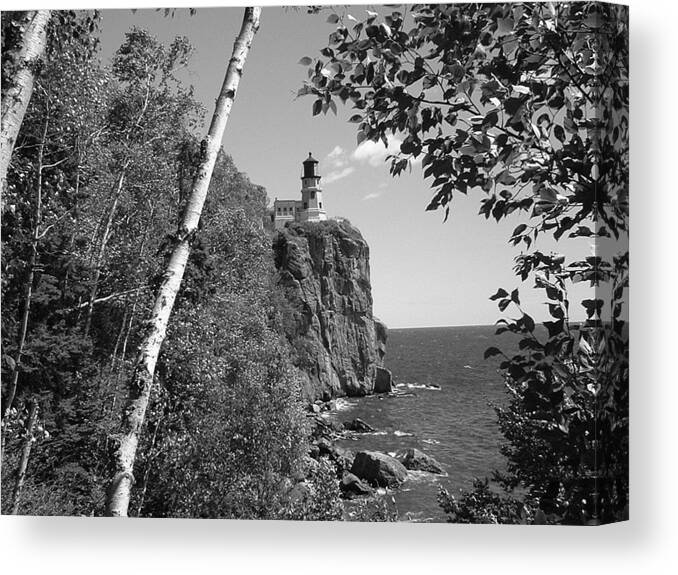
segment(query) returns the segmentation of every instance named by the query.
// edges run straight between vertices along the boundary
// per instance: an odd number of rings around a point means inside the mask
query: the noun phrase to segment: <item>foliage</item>
[[[271,292],[272,263],[268,236],[263,230],[260,218],[249,219],[242,209],[231,208],[226,201],[212,211],[213,222],[200,236],[201,256],[193,260],[189,274],[158,370],[163,385],[154,425],[155,444],[146,448],[141,459],[152,465],[148,479],[148,494],[141,508],[143,515],[193,517],[335,519],[339,502],[336,482],[330,482],[322,469],[310,469],[303,488],[294,485],[305,476],[308,431],[302,407],[299,376],[289,361],[289,351],[272,325]],[[256,193],[250,201],[258,202]]]
[[[522,335],[518,353],[501,362],[513,401],[498,413],[510,469],[499,481],[507,490],[521,486],[549,514],[566,523],[613,521],[622,517],[628,501],[628,337],[625,296],[628,285],[628,12],[626,7],[582,2],[421,5],[383,15],[369,11],[364,22],[347,13],[329,15],[328,22],[337,25],[319,59],[305,57],[299,62],[308,68],[308,78],[298,95],[314,96],[313,115],[337,110],[336,100],[352,105],[356,112],[349,120],[358,126],[358,143],[367,140],[387,142],[390,135],[401,135],[400,151],[391,157],[390,172],[397,176],[418,158],[434,192],[428,210],[443,209],[447,218],[454,195],[480,191],[480,215],[499,221],[513,215],[522,218],[508,241],[524,250],[516,258],[515,274],[545,293],[550,320],[543,323],[544,331],[521,306],[519,291],[500,290],[491,298],[498,301],[500,311],[517,310],[517,318],[500,320],[497,333],[510,332]],[[577,261],[536,249],[535,241],[546,234],[557,240],[595,241],[595,254]],[[594,294],[581,302],[587,318],[580,326],[572,324],[568,286],[587,281]],[[489,348],[486,357],[503,353],[497,348]]]
[[[40,417],[18,512],[43,515],[97,515],[103,511],[110,432],[118,426],[124,384],[144,326],[139,320],[152,303],[152,291],[193,178],[202,146],[192,133],[202,113],[191,92],[177,80],[176,71],[187,64],[192,48],[182,37],[165,47],[146,31],[132,28],[107,71],[95,58],[96,35],[82,36],[77,31],[92,24],[87,13],[74,13],[83,19],[50,44],[50,56],[44,63],[12,157],[6,195],[8,210],[2,219],[2,329],[3,411],[12,374],[18,369],[17,394],[7,421],[2,466],[3,512],[9,512],[26,432],[26,404],[38,400]],[[273,292],[270,241],[262,226],[268,201],[264,188],[251,183],[222,150],[218,157],[200,230],[197,234],[164,355],[160,358],[159,381],[141,444],[133,509],[141,515],[214,516],[323,519],[336,516],[339,499],[321,471],[307,469],[305,459],[308,431],[299,394],[299,373],[289,364],[289,352],[278,323],[280,298]],[[19,354],[22,317],[28,308],[25,344]],[[292,497],[298,483],[309,486],[303,501]],[[72,15],[57,13],[54,22]]]
[[[394,522],[398,521],[398,512],[395,504],[395,500],[391,495],[389,503],[389,498],[385,496],[373,496],[375,497],[362,498],[358,499],[353,502],[345,515],[346,520],[354,522]]]
[[[534,513],[528,505],[513,496],[500,494],[492,491],[488,480],[475,479],[472,491],[462,493],[459,501],[446,490],[441,488],[438,497],[441,508],[448,514],[450,522],[457,523],[488,524],[529,524],[540,523],[542,513],[538,514],[536,522]]]

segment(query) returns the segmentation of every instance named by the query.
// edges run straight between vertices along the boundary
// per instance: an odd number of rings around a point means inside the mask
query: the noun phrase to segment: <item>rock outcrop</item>
[[[372,485],[379,487],[398,487],[407,477],[407,469],[396,459],[383,453],[371,451],[361,451],[356,454],[350,471],[357,477],[366,481]]]
[[[443,474],[444,472],[440,463],[432,457],[415,448],[407,448],[396,453],[396,459],[402,463],[408,470],[417,470],[437,474]]]
[[[352,499],[356,497],[372,494],[372,488],[350,472],[345,472],[339,484],[342,495],[345,499]]]
[[[393,391],[393,386],[392,375],[391,371],[385,368],[381,367],[377,367],[374,390],[374,393],[389,393]]]
[[[321,222],[293,223],[277,233],[273,245],[278,276],[278,285],[287,303],[283,323],[294,351],[296,364],[307,378],[304,392],[309,400],[321,399],[326,400],[339,396],[362,396],[373,392],[377,375],[377,368],[383,365],[387,328],[373,316],[369,263],[369,247],[358,230],[347,222],[330,220]]]

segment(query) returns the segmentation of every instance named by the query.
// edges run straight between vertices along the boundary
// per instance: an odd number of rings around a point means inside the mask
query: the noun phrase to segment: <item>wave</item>
[[[431,438],[425,438],[427,439],[423,439],[422,442],[428,444],[433,445],[437,445],[441,443],[439,440]]]
[[[335,404],[334,411],[338,412],[347,411],[351,409],[355,405],[356,401],[355,400],[351,401],[345,398],[336,398]]]
[[[435,384],[422,384],[416,382],[412,383],[400,383],[396,384],[396,388],[418,389],[433,390],[440,390],[442,386]]]

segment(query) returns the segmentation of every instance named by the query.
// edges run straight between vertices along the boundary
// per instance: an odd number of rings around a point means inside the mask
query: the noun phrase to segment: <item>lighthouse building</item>
[[[301,195],[301,200],[280,200],[276,198],[274,202],[274,223],[275,229],[281,229],[289,222],[322,221],[328,219],[323,205],[322,192],[320,185],[321,177],[318,173],[318,161],[313,158],[310,152],[308,157],[303,163]]]

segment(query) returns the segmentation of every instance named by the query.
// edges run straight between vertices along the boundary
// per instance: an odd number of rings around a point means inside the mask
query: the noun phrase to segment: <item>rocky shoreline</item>
[[[365,433],[380,433],[370,423],[358,418],[341,422],[333,420],[330,416],[336,412],[336,399],[328,401],[317,401],[309,405],[308,415],[312,428],[312,439],[309,450],[310,460],[317,462],[325,461],[333,467],[341,496],[346,504],[357,501],[364,502],[375,501],[388,493],[401,487],[408,477],[409,471],[414,471],[440,475],[446,474],[443,466],[431,456],[416,448],[401,449],[393,455],[379,451],[367,450],[354,451],[336,444],[341,440]],[[390,377],[388,390],[383,393],[391,393]]]

